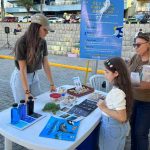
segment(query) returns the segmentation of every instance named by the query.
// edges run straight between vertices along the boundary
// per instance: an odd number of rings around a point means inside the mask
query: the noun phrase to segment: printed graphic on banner
[[[116,56],[121,56],[122,45],[123,27],[123,17],[124,5],[123,7],[124,2],[121,0],[83,0],[82,3],[81,25],[80,40],[80,57],[83,58],[102,60],[103,60]]]

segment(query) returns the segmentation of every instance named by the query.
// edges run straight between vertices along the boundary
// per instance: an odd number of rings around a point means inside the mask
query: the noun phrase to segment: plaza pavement
[[[8,108],[12,105],[13,101],[12,93],[10,87],[9,83],[11,74],[14,69],[14,60],[0,59],[0,111],[4,110],[4,109]],[[84,81],[85,73],[85,72],[68,69],[67,69],[52,67],[52,70],[54,82],[57,87],[66,84],[73,84],[72,77],[76,76],[80,76],[82,82]],[[63,56],[49,55],[49,61],[52,62],[65,64],[72,65],[81,66],[85,67],[87,62],[87,60],[78,58],[70,58]],[[43,71],[39,71],[39,77],[41,82],[41,86],[42,92],[46,92],[49,88],[49,85]],[[27,149],[19,145],[15,144],[13,144],[13,150],[27,150]],[[0,150],[4,150],[4,139],[2,135],[0,135]],[[9,55],[11,51],[9,50],[0,50],[0,55]],[[130,139],[128,136],[127,138],[125,150],[129,150],[130,144]],[[103,67],[101,62],[99,62],[99,69],[102,69]],[[89,73],[89,76],[93,75],[91,74],[93,73]],[[91,63],[90,66],[93,66]]]

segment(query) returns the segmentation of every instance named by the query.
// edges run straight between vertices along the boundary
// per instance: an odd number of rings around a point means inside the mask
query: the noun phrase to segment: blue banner
[[[124,5],[124,1],[122,0],[82,0],[81,21],[80,43],[80,57],[83,58],[102,60],[117,56],[121,56],[122,45],[123,27],[123,19]]]

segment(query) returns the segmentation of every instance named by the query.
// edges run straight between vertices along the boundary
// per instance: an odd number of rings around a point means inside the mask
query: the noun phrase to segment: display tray
[[[84,96],[93,92],[94,92],[94,88],[89,87],[85,85],[82,85],[83,89],[79,92],[78,93],[75,89],[75,87],[67,90],[67,93],[74,96],[79,97]]]

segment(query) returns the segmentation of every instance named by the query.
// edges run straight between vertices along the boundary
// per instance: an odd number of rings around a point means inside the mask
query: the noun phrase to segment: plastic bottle
[[[19,104],[15,103],[12,105],[11,112],[11,124],[17,124],[19,122],[20,118],[19,112],[18,105]]]
[[[27,107],[25,101],[26,100],[20,100],[19,109],[20,119],[24,119],[26,117],[27,111]]]
[[[27,113],[28,115],[32,115],[34,112],[34,104],[33,97],[31,96],[28,97],[27,108]]]

